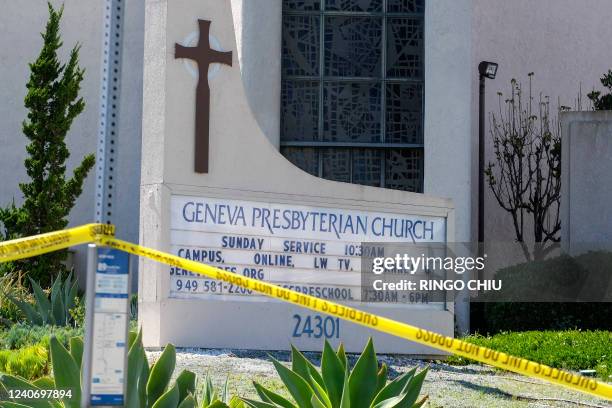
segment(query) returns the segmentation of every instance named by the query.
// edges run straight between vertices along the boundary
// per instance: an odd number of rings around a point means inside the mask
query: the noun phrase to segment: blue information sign
[[[91,386],[90,405],[124,405],[127,346],[128,303],[129,289],[129,255],[121,251],[108,248],[98,248],[95,284],[95,301],[93,323]]]

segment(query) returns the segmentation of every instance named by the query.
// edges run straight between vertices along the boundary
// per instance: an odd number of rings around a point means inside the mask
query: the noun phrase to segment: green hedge
[[[601,303],[569,302],[564,303],[526,302],[504,302],[472,303],[472,328],[474,332],[493,334],[506,331],[556,330],[580,329],[585,330],[612,330],[612,303]],[[528,262],[499,270],[495,278],[503,280],[505,293],[520,293],[523,297],[526,292],[531,292],[530,298],[537,298],[553,289],[558,293],[566,291],[569,299],[578,287],[595,299],[603,294],[609,285],[612,274],[612,253],[599,251],[586,253],[573,258],[565,255],[542,261]],[[586,279],[590,273],[598,278],[594,281]],[[578,283],[571,289],[566,288],[567,283]]]
[[[612,303],[487,303],[476,306],[484,308],[485,321],[483,325],[473,327],[474,331],[491,334],[510,331],[555,330],[571,330],[575,329],[586,330],[612,330]]]
[[[588,331],[570,330],[568,331],[535,331],[508,333],[503,333],[488,337],[477,335],[469,336],[463,339],[470,343],[490,348],[557,368],[575,371],[586,369],[593,369],[597,371],[597,375],[607,381],[612,381],[612,331]],[[463,365],[472,362],[462,357],[452,356],[447,361],[451,364]]]

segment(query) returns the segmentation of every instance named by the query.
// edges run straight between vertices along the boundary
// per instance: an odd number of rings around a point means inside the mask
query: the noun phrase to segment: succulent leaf
[[[72,337],[69,341],[70,349],[70,353],[74,360],[77,366],[80,369],[82,362],[82,358],[84,347],[83,341],[81,337]]]
[[[336,407],[339,406],[342,396],[345,379],[345,366],[333,349],[329,342],[325,341],[324,348],[321,360],[321,372],[332,406]]]
[[[179,375],[176,380],[178,386],[179,392],[179,402],[181,402],[190,395],[194,395],[196,391],[196,375],[192,372],[188,370],[183,370]]]
[[[171,388],[159,397],[152,406],[152,408],[177,408],[179,401],[179,391],[178,387],[175,383]]]
[[[294,404],[280,395],[272,391],[267,389],[257,382],[253,381],[254,388],[262,401],[276,405],[285,408],[298,408]]]
[[[81,372],[73,357],[55,337],[51,337],[49,346],[54,376],[55,385],[57,389],[71,390],[72,394],[71,398],[63,398],[64,403],[67,408],[79,408],[81,396]]]
[[[377,386],[378,363],[377,362],[372,339],[370,338],[363,352],[359,358],[349,377],[349,387],[351,404],[351,408],[368,408],[371,402],[374,398],[376,394]]]
[[[158,360],[153,366],[150,371],[148,381],[146,387],[147,398],[149,404],[158,400],[165,392],[175,367],[176,361],[176,353],[175,348],[172,344],[168,344],[165,348]],[[178,388],[176,388],[177,398],[178,400]]]
[[[313,390],[306,380],[296,373],[286,367],[275,359],[272,359],[274,365],[280,377],[290,394],[294,399],[299,407],[310,407],[311,403],[311,399],[314,393]]]

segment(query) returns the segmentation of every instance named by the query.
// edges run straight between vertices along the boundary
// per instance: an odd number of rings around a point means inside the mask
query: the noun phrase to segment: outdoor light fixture
[[[480,76],[483,77],[490,79],[495,79],[497,72],[498,68],[498,64],[491,62],[483,61],[479,64],[479,68],[478,66]]]
[[[484,241],[484,190],[485,152],[484,148],[485,118],[485,87],[486,79],[495,79],[498,69],[498,64],[493,62],[481,61],[478,67],[480,84],[479,95],[479,135],[478,144],[479,148],[478,187],[478,242],[482,244]]]

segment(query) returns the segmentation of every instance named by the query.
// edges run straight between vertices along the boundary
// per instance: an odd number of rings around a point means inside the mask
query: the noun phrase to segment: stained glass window
[[[332,180],[418,192],[423,189],[424,23],[425,0],[283,0],[283,11],[281,117],[281,152],[298,167],[314,175]]]

